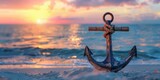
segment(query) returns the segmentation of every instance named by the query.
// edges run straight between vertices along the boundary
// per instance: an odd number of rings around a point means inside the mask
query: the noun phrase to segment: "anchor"
[[[117,27],[113,25],[111,25],[111,24],[114,19],[114,17],[112,13],[108,12],[103,15],[103,20],[105,23],[106,24],[102,27],[89,27],[88,30],[91,31],[102,31],[106,32],[104,34],[104,38],[106,38],[106,54],[107,56],[104,61],[100,62],[96,61],[92,56],[93,53],[91,51],[88,46],[85,47],[84,56],[87,56],[88,60],[92,66],[94,66],[96,69],[105,71],[109,72],[107,71],[113,72],[117,72],[124,68],[131,60],[133,57],[137,57],[137,51],[136,46],[132,46],[134,47],[129,51],[129,55],[128,58],[127,58],[123,61],[119,61],[114,58],[112,50],[112,40],[111,35],[116,31],[129,31],[129,27]],[[111,20],[106,20],[106,16],[109,15],[111,18]]]

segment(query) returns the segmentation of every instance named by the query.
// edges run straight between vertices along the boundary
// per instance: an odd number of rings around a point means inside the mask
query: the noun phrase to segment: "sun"
[[[39,24],[45,24],[46,22],[46,20],[44,19],[37,19],[36,23]]]

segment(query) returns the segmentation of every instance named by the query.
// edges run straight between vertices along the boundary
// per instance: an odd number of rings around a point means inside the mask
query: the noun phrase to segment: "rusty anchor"
[[[114,17],[112,13],[108,12],[103,15],[103,19],[105,23],[104,27],[89,27],[89,29],[87,30],[92,31],[104,31],[105,33],[104,32],[104,36],[106,39],[106,52],[107,56],[104,61],[100,62],[96,61],[92,56],[93,53],[91,51],[88,47],[88,46],[85,47],[84,56],[87,56],[88,60],[89,61],[91,65],[93,65],[96,69],[106,71],[117,72],[124,68],[131,60],[133,57],[137,57],[137,50],[135,45],[129,52],[129,54],[128,59],[127,57],[124,61],[120,61],[116,60],[113,56],[112,49],[112,42],[111,35],[116,31],[129,31],[129,27],[116,27],[113,25],[111,25],[111,24],[114,19]],[[107,20],[105,19],[107,15],[111,16],[111,20]]]

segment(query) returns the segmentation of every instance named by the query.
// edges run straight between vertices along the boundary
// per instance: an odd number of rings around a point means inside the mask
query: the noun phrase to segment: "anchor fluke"
[[[93,54],[88,47],[87,45],[85,48],[84,56],[89,55],[93,55]],[[88,52],[90,54],[85,53]]]
[[[87,30],[92,31],[102,31],[106,32],[104,34],[104,38],[106,38],[106,54],[107,56],[104,61],[100,62],[96,61],[92,56],[93,54],[87,45],[85,48],[84,55],[85,56],[87,56],[88,60],[92,66],[93,65],[96,69],[100,70],[107,71],[117,72],[122,69],[130,62],[133,57],[137,57],[137,50],[136,46],[132,46],[134,47],[129,51],[129,55],[124,61],[120,61],[116,60],[113,56],[112,49],[112,42],[111,35],[116,31],[129,31],[129,28],[127,27],[116,27],[113,25],[111,25],[112,20],[113,22],[114,17],[112,13],[107,12],[107,13],[104,14],[103,19],[105,23],[106,24],[102,27],[89,27],[89,29]],[[111,16],[111,20],[106,20],[105,17],[106,15],[110,15]]]
[[[84,55],[87,56],[88,61],[92,64],[90,65],[93,65],[96,69],[101,70],[109,71],[110,69],[109,70],[110,67],[105,65],[103,62],[97,62],[91,55],[93,54],[87,45],[85,48]]]
[[[129,55],[132,55],[136,57],[137,57],[137,50],[136,46],[133,46],[133,47],[129,53],[131,54]],[[134,52],[131,52],[132,51]]]
[[[104,62],[99,62],[95,60],[92,56],[93,53],[91,51],[88,47],[87,45],[85,48],[84,56],[85,55],[86,55],[88,60],[91,64],[92,65],[97,69],[99,70],[108,71],[117,72],[122,69],[130,62],[133,57],[136,57],[137,53],[135,52],[137,52],[136,47],[135,45],[131,50],[132,51],[129,51],[130,56],[127,57],[125,61],[120,61],[114,60],[116,61],[112,62],[113,66],[112,64],[111,66],[111,62],[106,62],[102,61]]]

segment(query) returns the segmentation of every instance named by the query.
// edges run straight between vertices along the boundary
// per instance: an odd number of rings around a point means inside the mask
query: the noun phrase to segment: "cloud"
[[[158,4],[160,3],[160,0],[151,0],[153,3]]]
[[[135,18],[137,19],[131,22],[135,23],[146,23],[150,24],[159,23],[160,21],[160,16],[154,13],[145,13],[137,15],[138,18]]]
[[[67,17],[55,16],[57,17],[52,17],[47,20],[50,21],[49,23],[64,24],[73,23],[79,23],[79,21],[83,21],[83,18],[79,17]]]
[[[33,6],[42,4],[44,1],[47,1],[45,0],[0,0],[0,8],[4,8],[7,9],[5,8],[14,9],[19,9],[28,8],[32,8]]]
[[[61,0],[64,2],[69,3],[67,4],[72,5],[76,7],[91,7],[104,6],[114,6],[127,5],[137,5],[138,4],[136,0],[84,0],[86,1],[82,0]]]

